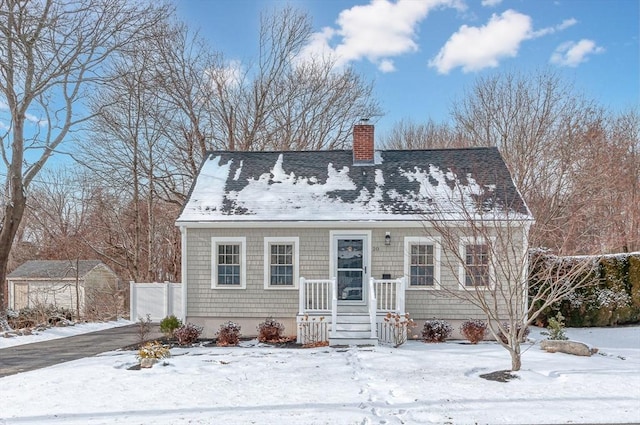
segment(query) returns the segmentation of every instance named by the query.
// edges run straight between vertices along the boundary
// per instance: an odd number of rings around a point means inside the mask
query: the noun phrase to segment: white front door
[[[362,304],[366,301],[367,291],[367,282],[369,270],[369,238],[367,233],[353,233],[337,233],[333,234],[332,241],[333,276],[337,278],[337,295],[338,301],[342,304]]]

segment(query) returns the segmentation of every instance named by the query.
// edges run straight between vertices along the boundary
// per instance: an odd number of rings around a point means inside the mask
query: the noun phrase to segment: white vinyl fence
[[[148,314],[152,321],[157,322],[168,316],[173,315],[182,319],[182,285],[179,283],[171,283],[167,282],[161,283],[142,283],[130,282],[130,321],[136,321],[141,318],[145,319]]]

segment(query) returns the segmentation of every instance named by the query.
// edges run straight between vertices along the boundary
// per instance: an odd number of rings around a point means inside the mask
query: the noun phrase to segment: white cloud
[[[356,6],[342,11],[337,20],[337,28],[326,28],[312,36],[310,43],[301,53],[302,60],[319,55],[331,55],[336,61],[336,66],[342,66],[354,61],[366,59],[377,65],[382,72],[390,72],[396,69],[390,58],[419,50],[416,38],[418,24],[425,19],[430,11],[439,7],[448,7],[464,10],[463,0],[399,0],[395,2],[388,0],[372,0],[369,4]],[[339,38],[338,44],[332,46],[331,40]]]
[[[214,68],[209,70],[209,75],[212,80],[225,85],[230,86],[237,86],[241,83],[244,71],[244,69],[241,62],[237,60],[232,60],[224,67],[218,68]]]
[[[549,27],[545,28],[532,32],[530,39],[531,38],[535,38],[555,33],[556,32],[561,31],[574,25],[579,22],[574,18],[569,18],[571,19],[566,19],[560,24],[553,27]]]
[[[29,113],[25,113],[25,116],[26,120],[40,127],[46,127],[48,123],[45,119],[41,119],[34,115]]]
[[[496,6],[502,2],[502,0],[482,0],[481,5],[487,7],[492,7]]]
[[[388,59],[383,59],[379,64],[379,68],[381,72],[387,73],[395,71],[396,69],[393,61]]]
[[[576,43],[572,41],[566,42],[558,46],[550,58],[550,62],[559,66],[576,67],[581,63],[587,61],[589,55],[604,53],[605,49],[603,47],[597,46],[593,40],[583,39]]]
[[[490,20],[485,26],[479,27],[461,26],[459,30],[451,36],[434,59],[429,62],[429,66],[436,68],[439,73],[446,74],[454,68],[460,66],[464,72],[476,71],[488,67],[497,67],[500,59],[506,57],[515,57],[522,42],[530,37],[532,25],[530,17],[512,10],[508,10],[500,15],[493,15]]]

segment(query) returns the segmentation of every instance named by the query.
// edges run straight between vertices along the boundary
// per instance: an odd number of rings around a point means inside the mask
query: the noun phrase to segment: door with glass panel
[[[352,236],[335,236],[333,241],[334,253],[335,274],[337,281],[337,295],[338,301],[342,304],[362,304],[366,299],[366,287],[367,265],[368,260],[367,251],[367,236],[354,235]]]

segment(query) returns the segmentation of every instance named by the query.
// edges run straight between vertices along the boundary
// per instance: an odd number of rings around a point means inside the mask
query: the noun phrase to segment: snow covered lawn
[[[500,424],[640,422],[640,326],[608,329],[569,329],[568,336],[599,348],[601,353],[589,358],[547,353],[534,344],[524,355],[522,371],[517,373],[519,378],[503,383],[481,379],[480,374],[509,368],[510,360],[506,351],[494,343],[486,342],[476,346],[454,342],[431,344],[412,341],[397,349],[389,347],[338,349],[329,348],[303,349],[285,349],[246,343],[244,347],[173,349],[166,366],[158,365],[146,370],[128,370],[136,361],[134,351],[118,351],[0,379],[1,398],[0,424],[319,424],[466,424],[481,423]],[[539,337],[539,329],[531,336]]]

